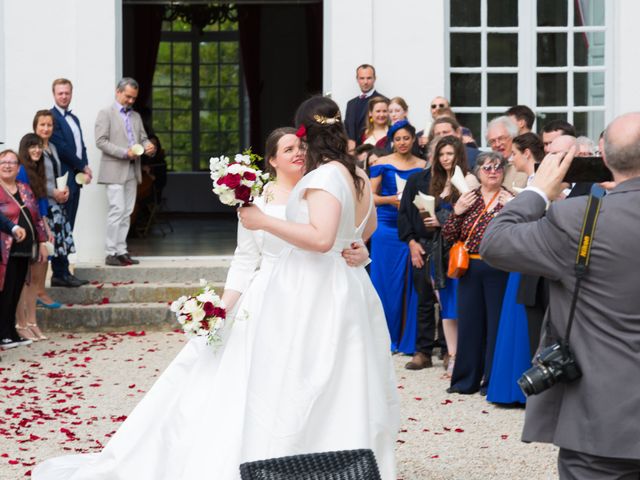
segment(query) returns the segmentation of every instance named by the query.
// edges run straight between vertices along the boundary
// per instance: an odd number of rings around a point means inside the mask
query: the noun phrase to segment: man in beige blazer
[[[125,77],[118,82],[115,94],[115,102],[98,113],[95,125],[96,145],[102,152],[98,183],[106,184],[108,203],[108,209],[106,239],[106,265],[123,266],[140,263],[129,255],[126,240],[130,225],[130,217],[135,205],[137,186],[141,181],[141,166],[139,144],[144,148],[144,153],[151,156],[155,154],[155,147],[148,139],[140,115],[131,109],[138,96],[139,85],[133,78]]]
[[[558,465],[560,480],[585,480],[640,479],[640,388],[637,381],[640,368],[640,298],[637,280],[640,264],[640,113],[630,113],[615,119],[605,130],[604,158],[617,184],[603,199],[591,245],[589,269],[581,284],[569,344],[582,371],[582,377],[570,383],[559,383],[527,400],[523,441],[546,442],[560,446]],[[564,160],[561,153],[549,153],[541,164],[531,185],[509,203],[489,224],[480,247],[481,258],[496,268],[546,277],[549,281],[549,307],[545,318],[541,346],[549,346],[565,334],[576,280],[574,266],[587,200],[587,196],[579,196],[552,203],[545,215],[548,200],[557,199],[563,188],[562,181],[575,151],[574,146]]]

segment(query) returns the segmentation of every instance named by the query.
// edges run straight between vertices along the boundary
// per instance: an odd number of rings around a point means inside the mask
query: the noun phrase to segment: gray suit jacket
[[[527,401],[523,441],[553,442],[563,448],[598,456],[640,459],[640,288],[638,282],[640,271],[640,182],[639,177],[621,183],[603,199],[591,250],[590,268],[581,286],[570,342],[583,375],[580,379],[568,384],[560,383]],[[480,247],[482,258],[496,268],[542,276],[550,280],[550,301],[540,344],[548,345],[565,333],[575,281],[574,266],[580,232],[588,197],[571,198],[552,204],[544,219],[545,203],[536,192],[525,191],[508,204],[489,224]]]
[[[115,103],[108,107],[101,110],[98,114],[95,125],[96,147],[102,151],[100,168],[98,176],[98,183],[105,184],[122,184],[126,181],[129,169],[130,159],[126,158],[126,153],[129,147],[128,139],[124,121],[120,113],[116,108]],[[146,146],[149,142],[140,116],[137,112],[131,111],[131,125],[136,143]],[[141,162],[139,156],[135,160],[135,172],[138,183],[141,183]]]

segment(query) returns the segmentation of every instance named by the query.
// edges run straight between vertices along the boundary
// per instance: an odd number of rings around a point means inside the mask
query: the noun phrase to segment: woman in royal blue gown
[[[398,236],[397,218],[401,192],[405,180],[414,173],[425,168],[426,162],[412,154],[411,148],[415,140],[415,129],[404,120],[391,126],[388,133],[394,144],[394,153],[380,158],[376,164],[370,168],[371,185],[377,210],[378,226],[371,239],[371,260],[370,275],[375,288],[382,302],[391,338],[391,350],[412,355],[415,349],[416,334],[417,296],[413,286],[409,250],[407,244],[401,241]]]
[[[516,301],[521,274],[513,271],[509,276],[504,296],[493,361],[492,372],[487,393],[487,401],[504,404],[525,403],[526,398],[517,384],[517,380],[531,365],[532,352],[530,351],[528,325],[525,307]],[[544,146],[541,140],[534,134],[528,133],[516,137],[513,142],[513,164],[516,170],[528,174],[528,185],[533,178],[535,170],[535,163],[540,162],[544,156]]]

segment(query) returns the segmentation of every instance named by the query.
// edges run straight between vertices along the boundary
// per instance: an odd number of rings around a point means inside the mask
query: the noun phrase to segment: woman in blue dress
[[[377,163],[370,168],[371,185],[377,210],[378,226],[371,239],[371,260],[370,273],[373,284],[382,302],[391,339],[391,350],[411,355],[415,352],[417,304],[417,296],[413,286],[411,271],[410,256],[408,245],[399,239],[397,221],[401,192],[405,180],[414,173],[425,168],[426,162],[412,154],[412,147],[415,140],[415,128],[405,121],[400,121],[390,127],[388,134],[393,141],[394,153],[380,158]]]
[[[517,380],[525,370],[531,367],[531,359],[532,355],[529,344],[528,322],[525,307],[516,301],[521,275],[520,273],[514,272],[510,274],[504,296],[493,361],[492,371],[487,394],[487,401],[504,404],[525,403],[526,398],[517,384]],[[535,134],[527,133],[514,138],[513,145],[513,164],[516,171],[527,173],[529,185],[534,175],[535,164],[544,158],[544,144]]]
[[[467,157],[465,148],[461,140],[454,136],[445,136],[439,140],[434,148],[429,192],[435,199],[435,209],[436,216],[425,219],[425,226],[436,229],[434,234],[430,256],[434,285],[438,292],[440,307],[440,317],[442,321],[449,357],[445,367],[449,376],[453,370],[456,355],[458,334],[457,323],[457,279],[448,278],[446,274],[448,263],[448,253],[450,246],[443,238],[441,234],[441,228],[452,213],[453,205],[461,195],[460,191],[451,184],[451,178],[455,170],[456,166],[460,168],[470,189],[476,188],[479,183],[474,175],[467,172]]]

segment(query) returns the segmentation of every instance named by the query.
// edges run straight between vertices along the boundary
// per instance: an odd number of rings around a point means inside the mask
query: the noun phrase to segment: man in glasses
[[[375,90],[376,72],[374,67],[369,64],[362,64],[356,68],[356,79],[361,92],[359,95],[351,99],[347,105],[344,123],[348,138],[349,151],[353,151],[362,141],[361,137],[365,124],[365,120],[367,116],[368,105],[369,99],[375,96],[384,96]]]
[[[512,164],[512,146],[513,140],[518,134],[518,126],[507,116],[500,116],[490,121],[487,127],[486,137],[487,143],[493,152],[499,153],[507,162],[505,172],[503,186],[511,191],[514,187],[519,188],[525,188],[527,180],[527,175],[521,172],[517,172],[515,168]]]

